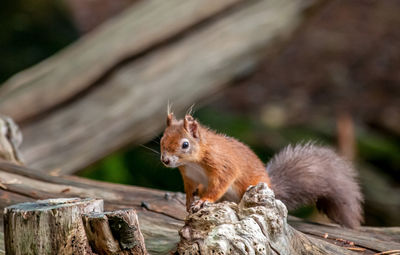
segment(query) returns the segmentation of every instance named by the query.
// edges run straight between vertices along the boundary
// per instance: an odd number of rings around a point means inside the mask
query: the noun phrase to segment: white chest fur
[[[201,184],[206,188],[208,185],[208,178],[203,167],[200,165],[194,163],[190,163],[185,165],[185,173],[186,177],[196,182]],[[234,187],[230,186],[227,191],[222,198],[222,200],[226,200],[235,202],[239,202],[240,198],[233,188]]]
[[[196,182],[200,183],[205,187],[209,186],[208,185],[208,178],[203,167],[200,165],[194,163],[190,163],[185,165],[185,173],[186,177]]]

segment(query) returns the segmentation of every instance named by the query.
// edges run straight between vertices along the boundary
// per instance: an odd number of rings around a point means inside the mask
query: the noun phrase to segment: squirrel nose
[[[165,165],[169,165],[170,161],[167,157],[162,156],[161,161],[162,159],[162,161]]]

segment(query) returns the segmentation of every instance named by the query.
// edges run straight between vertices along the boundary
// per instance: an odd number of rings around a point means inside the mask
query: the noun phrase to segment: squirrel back
[[[315,145],[311,143],[287,147],[279,153],[268,163],[267,168],[250,148],[236,139],[215,132],[201,125],[191,116],[187,114],[183,120],[177,120],[171,112],[167,117],[167,126],[160,142],[161,160],[165,166],[173,168],[178,167],[181,173],[184,183],[187,211],[193,211],[201,207],[204,202],[213,202],[224,200],[238,202],[248,187],[263,182],[267,183],[275,193],[277,199],[282,200],[289,210],[300,206],[316,203],[318,208],[334,221],[348,227],[358,227],[362,219],[362,210],[361,205],[362,197],[359,186],[356,180],[356,173],[350,164],[328,148]],[[200,195],[200,200],[195,201],[195,195]]]
[[[356,173],[351,164],[339,156],[332,150],[326,147],[318,146],[311,143],[307,143],[303,145],[288,146],[273,157],[267,165],[267,169],[276,198],[280,200],[290,209],[294,209],[304,205],[316,203],[318,209],[324,213],[332,220],[344,226],[353,228],[359,226],[363,219],[361,203],[363,199],[360,189],[356,179]]]

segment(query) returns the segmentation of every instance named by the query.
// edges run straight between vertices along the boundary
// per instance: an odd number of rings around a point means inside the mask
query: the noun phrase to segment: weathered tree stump
[[[228,202],[209,204],[204,208],[195,213],[189,215],[185,221],[185,226],[180,230],[181,241],[178,245],[177,253],[182,254],[293,254],[352,254],[352,252],[344,248],[309,237],[297,231],[287,224],[287,210],[284,204],[279,200],[275,200],[273,191],[264,183],[257,184],[259,185],[249,187],[239,204]],[[353,243],[351,248],[355,248]]]
[[[88,244],[81,218],[81,214],[92,212],[99,212],[103,211],[103,200],[99,199],[61,198],[57,199],[40,200],[36,202],[32,202],[22,203],[5,208],[4,213],[4,233],[6,254],[85,254],[90,254],[90,248]]]
[[[138,255],[147,254],[143,236],[140,230],[137,215],[134,209],[126,209],[110,212],[99,213],[95,212],[82,215],[84,225],[88,240],[93,251],[101,255],[109,255],[113,254],[128,255]]]

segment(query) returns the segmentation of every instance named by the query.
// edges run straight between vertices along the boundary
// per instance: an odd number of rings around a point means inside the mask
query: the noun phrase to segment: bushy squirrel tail
[[[332,220],[344,226],[352,228],[359,226],[363,219],[363,213],[361,204],[363,200],[359,185],[356,178],[357,174],[350,163],[338,155],[332,150],[326,147],[318,146],[312,143],[302,144],[292,146],[290,145],[274,156],[268,164],[267,169],[276,198],[280,200],[287,206],[289,210],[305,205],[316,203],[318,209],[323,212]]]

